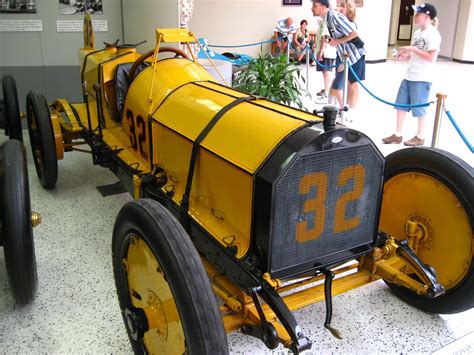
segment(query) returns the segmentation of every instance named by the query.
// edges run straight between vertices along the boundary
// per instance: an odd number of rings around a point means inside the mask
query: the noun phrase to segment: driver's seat
[[[117,99],[118,116],[113,118],[118,122],[122,121],[121,120],[124,106],[127,93],[131,83],[130,81],[129,74],[134,62],[130,62],[117,65],[115,73],[116,101]],[[136,73],[138,74],[145,69],[151,64],[147,62],[143,62],[137,69]]]

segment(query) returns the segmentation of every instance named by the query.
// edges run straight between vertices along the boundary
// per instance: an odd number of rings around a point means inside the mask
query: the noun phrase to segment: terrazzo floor
[[[100,353],[127,354],[131,350],[119,310],[111,267],[111,240],[113,224],[118,211],[131,198],[125,194],[102,198],[95,186],[113,183],[117,180],[110,171],[91,165],[91,156],[75,152],[66,154],[65,159],[59,162],[59,176],[57,187],[50,191],[43,190],[37,181],[26,131],[24,132],[27,149],[32,209],[40,212],[44,222],[34,230],[39,283],[39,293],[32,304],[22,308],[15,307],[8,285],[3,255],[0,251],[0,353],[11,354],[47,353],[55,354]],[[313,348],[305,354],[353,353],[414,353],[465,354],[474,353],[474,309],[455,315],[432,315],[417,310],[403,303],[393,296],[383,282],[376,282],[335,297],[333,325],[345,336],[339,341],[323,329],[324,315],[324,304],[320,303],[294,312],[305,334],[313,341]],[[471,94],[467,87],[459,87],[457,77],[468,83],[474,82],[474,66],[439,62],[439,82],[435,83],[433,91],[446,90],[452,112],[474,142],[471,109],[468,105]],[[395,118],[394,110],[376,102],[365,93],[361,93],[359,112],[353,127],[366,133],[374,140],[385,155],[402,146],[379,146],[380,138],[391,133]],[[402,63],[389,62],[384,64],[368,65],[366,85],[384,98],[393,99],[405,68]],[[228,335],[230,350],[232,354],[264,354],[271,353],[259,340],[235,332]],[[446,121],[443,125],[439,146],[461,157],[473,166],[472,156]],[[311,92],[321,89],[321,77],[311,70]],[[407,132],[415,130],[414,121],[407,119]],[[286,354],[287,350],[281,347],[272,353]],[[315,106],[306,98],[309,109]],[[5,140],[2,133],[0,143]]]

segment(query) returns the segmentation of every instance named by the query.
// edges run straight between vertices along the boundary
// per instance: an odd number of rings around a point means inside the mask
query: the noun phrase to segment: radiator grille
[[[370,145],[314,153],[298,157],[274,185],[271,228],[270,265],[271,272],[281,272],[287,268],[313,262],[317,264],[319,259],[372,242],[377,221],[377,212],[383,175],[383,160]]]

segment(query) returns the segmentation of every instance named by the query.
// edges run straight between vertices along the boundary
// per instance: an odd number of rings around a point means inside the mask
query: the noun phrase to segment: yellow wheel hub
[[[442,182],[426,174],[415,172],[398,174],[385,183],[380,223],[379,229],[391,235],[397,239],[409,239],[406,233],[406,226],[408,221],[417,223],[421,236],[417,244],[416,253],[424,263],[433,266],[436,271],[439,282],[448,290],[456,286],[463,280],[470,268],[474,252],[474,240],[469,218],[461,202],[453,192]]]
[[[144,334],[143,341],[145,346],[150,353],[179,354],[185,353],[185,339],[184,332],[172,292],[160,265],[153,253],[146,243],[137,236],[131,236],[127,256],[123,263],[127,271],[128,284],[131,301],[133,307],[144,310],[148,323],[148,331]]]

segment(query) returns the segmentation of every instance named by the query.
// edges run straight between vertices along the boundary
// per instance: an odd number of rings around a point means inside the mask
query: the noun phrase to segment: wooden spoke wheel
[[[53,188],[57,182],[58,172],[58,166],[56,154],[56,147],[54,133],[48,105],[44,96],[40,93],[36,91],[31,91],[27,97],[27,115],[30,140],[34,161],[38,177],[42,186],[46,189]]]
[[[10,140],[5,142],[0,150],[0,200],[2,241],[4,250],[7,274],[11,289],[16,302],[22,305],[31,301],[37,293],[37,274],[31,218],[31,210],[25,147],[18,140]]]
[[[16,139],[23,142],[22,126],[21,123],[20,113],[16,83],[13,77],[9,75],[5,75],[2,80],[2,86],[4,99],[5,111],[6,122],[5,123],[5,131],[8,136],[12,139]]]
[[[220,312],[207,275],[195,247],[181,225],[177,221],[164,207],[154,200],[143,199],[125,205],[118,214],[114,228],[112,248],[114,275],[121,311],[132,346],[135,353],[192,354],[224,354],[228,352],[227,340]]]
[[[446,293],[439,297],[432,299],[422,296],[400,286],[389,284],[395,294],[408,303],[422,310],[435,313],[455,313],[474,307],[474,236],[473,232],[474,222],[474,181],[473,168],[455,156],[444,151],[426,148],[411,148],[398,151],[386,157],[387,165],[380,224],[379,229],[398,239],[405,239],[405,229],[408,222],[416,222],[419,232],[416,242],[415,252],[425,264],[429,265],[435,269],[439,282],[445,287]]]

